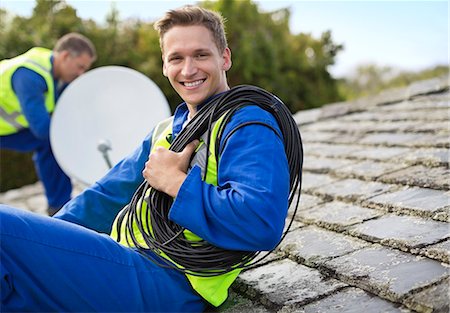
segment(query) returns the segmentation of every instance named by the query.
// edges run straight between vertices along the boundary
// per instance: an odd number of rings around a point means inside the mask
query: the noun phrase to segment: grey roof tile
[[[325,173],[336,170],[340,168],[345,167],[353,163],[351,160],[339,159],[330,158],[316,157],[310,157],[306,154],[303,161],[303,169],[312,172],[321,173]]]
[[[243,272],[238,279],[237,288],[244,291],[246,295],[253,299],[258,299],[267,307],[276,309],[288,305],[307,303],[317,298],[330,294],[339,289],[347,285],[333,278],[326,277],[316,270],[297,263],[288,259],[274,262],[261,267]]]
[[[450,237],[450,229],[447,223],[430,220],[425,220],[419,217],[407,216],[401,216],[390,214],[363,223],[355,226],[349,229],[349,233],[362,238],[368,241],[379,243],[406,251],[416,250],[415,249],[434,244]]]
[[[432,146],[432,143],[428,141],[423,139],[425,135],[414,133],[376,133],[374,134],[369,134],[362,139],[359,143],[363,144],[372,145],[400,146]],[[425,136],[425,138],[429,138],[429,136]]]
[[[447,313],[450,311],[449,302],[448,300],[450,295],[450,281],[448,277],[442,281],[438,283],[408,296],[404,301],[407,306],[408,307],[415,310],[419,312]]]
[[[350,285],[369,291],[394,302],[400,302],[405,297],[416,291],[432,285],[449,276],[448,268],[444,266],[439,262],[425,258],[416,256],[403,252],[397,250],[375,245],[325,262],[324,266],[337,275],[342,281],[346,282]]]
[[[405,154],[404,159],[407,163],[412,164],[421,164],[428,167],[445,166],[449,167],[450,159],[450,150],[442,148],[438,149],[434,148],[430,148],[426,149],[408,149],[409,151]]]
[[[411,151],[415,151],[410,148],[392,147],[386,147],[378,146],[376,147],[366,146],[359,150],[350,152],[349,155],[350,158],[373,160],[374,161],[394,161],[399,159],[403,155],[410,153],[412,154]]]
[[[408,86],[408,96],[411,97],[436,92],[445,88],[449,88],[449,79],[450,79],[448,75],[443,75],[442,77],[421,81],[415,82]]]
[[[285,222],[285,231],[286,231],[288,226],[289,228],[290,226],[289,231],[293,231],[297,229],[305,226],[305,224],[296,220],[291,218],[287,218]]]
[[[399,305],[393,303],[373,295],[359,288],[350,287],[341,290],[330,296],[297,309],[283,311],[279,311],[279,313],[287,312],[288,313],[340,313],[344,312],[349,313],[359,313],[363,312],[368,313],[401,313],[412,312],[404,308],[399,308]]]
[[[358,179],[344,179],[326,185],[322,185],[318,187],[313,188],[313,194],[318,195],[326,196],[340,200],[355,201],[362,200],[368,197],[368,194],[371,197],[375,195],[381,194],[391,190],[395,188],[395,185],[389,185],[377,182],[367,181],[362,180]]]
[[[433,259],[435,259],[445,263],[450,263],[450,240],[447,239],[447,240],[425,248],[426,249],[422,249],[421,253]]]
[[[321,108],[316,108],[318,109],[314,109],[305,111],[300,111],[293,115],[293,117],[296,122],[299,126],[311,123],[318,121],[321,113]]]
[[[366,242],[356,239],[352,237],[326,230],[313,226],[301,228],[287,234],[280,246],[280,250],[291,257],[309,266],[317,266],[321,264],[325,261],[335,257],[341,256],[362,248],[368,245]]]
[[[386,207],[398,212],[404,212],[403,209],[414,211],[420,215],[425,216],[433,216],[428,212],[435,213],[441,211],[446,207],[450,206],[450,192],[446,191],[429,189],[430,188],[408,187],[401,188],[402,189],[373,197],[367,200],[368,203],[374,204],[380,207]]]
[[[43,188],[42,184],[39,182],[32,185],[25,186],[19,189],[13,189],[0,194],[0,203],[9,203],[10,201],[17,200],[21,200],[25,198],[27,198],[38,195],[42,195],[44,191]]]
[[[392,183],[413,186],[418,186],[446,190],[450,190],[450,170],[447,166],[434,167],[430,168],[422,165],[415,165],[417,166],[410,167],[396,171],[392,173],[381,176],[378,180],[388,183]]]
[[[303,209],[298,213],[298,218],[303,222],[317,225],[322,227],[328,229],[340,232],[352,225],[381,216],[383,212],[379,210],[366,208],[361,206],[350,203],[346,203],[339,201],[332,201],[307,210]]]
[[[300,198],[301,204],[301,209],[302,211],[316,206],[324,202],[324,200],[318,197],[306,194],[301,194]],[[293,211],[294,211],[298,195],[297,193],[296,195],[290,207],[289,206],[288,217],[292,217]]]
[[[317,188],[315,187],[326,185],[336,181],[338,179],[329,176],[327,175],[304,172],[302,176],[302,191],[304,191],[310,189]]]
[[[302,131],[302,136],[303,142],[307,144],[309,142],[328,142],[332,141],[338,136],[336,133],[326,132],[322,132],[304,131],[303,133]]]
[[[342,158],[351,157],[353,153],[356,153],[361,151],[365,151],[366,147],[359,145],[339,145],[323,143],[309,143],[304,145],[304,149],[305,157],[311,157],[316,156],[336,158]]]
[[[359,133],[353,132],[351,133],[343,133],[336,135],[333,139],[333,141],[329,140],[327,141],[323,141],[326,142],[336,144],[351,144],[358,143],[365,137],[364,133]]]
[[[344,177],[350,177],[362,179],[367,180],[375,180],[382,175],[383,177],[390,173],[398,171],[406,167],[406,165],[401,163],[385,162],[376,162],[367,160],[358,162],[354,161],[347,166],[338,168],[335,171],[337,176]],[[388,179],[386,182],[390,183]]]

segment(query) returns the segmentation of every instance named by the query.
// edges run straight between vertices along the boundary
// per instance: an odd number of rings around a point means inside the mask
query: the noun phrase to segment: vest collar
[[[177,109],[175,110],[173,124],[173,139],[180,133],[183,127],[183,125],[187,119],[189,113],[187,105],[184,101],[182,103],[178,105]],[[198,106],[198,110],[200,110],[203,106],[207,105],[210,101],[219,96],[227,92],[228,92],[228,90],[217,94],[210,97]]]

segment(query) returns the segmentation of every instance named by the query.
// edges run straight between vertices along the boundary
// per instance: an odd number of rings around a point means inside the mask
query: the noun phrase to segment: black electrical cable
[[[227,250],[215,246],[202,239],[198,241],[188,240],[184,235],[185,228],[169,220],[168,216],[173,200],[170,196],[151,187],[145,180],[135,192],[130,202],[120,214],[117,225],[118,241],[120,241],[120,230],[127,214],[125,225],[125,238],[128,244],[137,247],[145,256],[150,249],[158,256],[160,266],[173,268],[189,274],[203,277],[220,275],[238,268],[246,268],[254,265],[269,255],[271,251],[255,261],[260,252]],[[217,167],[220,153],[230,136],[239,129],[251,124],[258,124],[271,128],[283,141],[288,162],[290,177],[290,190],[288,202],[290,208],[296,192],[300,193],[303,158],[302,142],[299,130],[290,112],[280,99],[259,87],[243,85],[233,88],[227,92],[215,97],[202,107],[178,135],[172,143],[169,149],[175,152],[181,152],[187,144],[207,133],[206,148],[209,152],[210,139],[213,123],[223,116],[223,120],[220,126],[215,145],[215,154]],[[235,112],[241,108],[250,105],[256,105],[272,114],[275,118],[281,131],[281,135],[269,125],[261,122],[250,122],[239,125],[228,133],[221,145],[224,127]],[[298,196],[294,208],[291,220],[280,241],[284,239],[291,226],[298,208],[300,195]],[[144,241],[147,246],[143,246],[136,237],[133,230],[133,224],[137,225]],[[140,209],[140,201],[146,201],[148,206],[145,217]],[[170,261],[159,254],[162,253],[169,257]],[[207,162],[205,166],[204,179],[206,175]],[[147,191],[149,195],[145,198]]]

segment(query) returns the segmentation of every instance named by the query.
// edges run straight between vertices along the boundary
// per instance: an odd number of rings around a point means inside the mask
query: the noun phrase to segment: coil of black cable
[[[173,200],[170,196],[151,187],[144,181],[135,192],[130,202],[120,214],[117,225],[117,233],[120,234],[121,225],[125,223],[126,230],[125,235],[127,242],[135,246],[145,255],[150,249],[160,258],[158,262],[160,266],[170,267],[192,275],[201,276],[214,276],[223,274],[238,268],[244,268],[252,266],[266,257],[270,252],[260,258],[256,259],[260,252],[237,251],[225,250],[215,246],[204,240],[194,242],[186,239],[183,233],[185,229],[179,225],[169,220],[168,216]],[[240,85],[214,98],[200,109],[174,140],[169,149],[175,152],[181,152],[187,144],[201,136],[206,132],[209,140],[213,122],[225,114],[222,126],[226,124],[236,110],[248,105],[256,105],[269,112],[275,117],[281,131],[289,167],[290,179],[289,207],[294,200],[296,193],[298,193],[291,220],[280,241],[284,238],[293,221],[299,205],[303,159],[302,141],[299,130],[289,110],[280,99],[265,90],[255,86]],[[138,204],[144,197],[149,189],[149,195],[146,199],[149,208],[144,217]],[[134,235],[133,223],[137,224],[147,247],[142,245]],[[220,144],[224,127],[220,128],[216,141],[216,158],[220,155]],[[224,138],[225,142],[237,129],[247,125],[239,125]],[[171,261],[161,256],[161,252],[168,256]],[[208,150],[210,142],[205,142]]]

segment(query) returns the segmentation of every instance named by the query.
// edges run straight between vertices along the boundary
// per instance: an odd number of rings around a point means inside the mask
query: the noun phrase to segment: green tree
[[[289,27],[290,13],[289,9],[283,9],[272,12],[261,12],[256,4],[249,0],[235,1],[231,0],[203,1],[202,6],[216,10],[222,13],[227,21],[227,31],[229,43],[233,56],[233,66],[229,73],[230,83],[234,85],[241,84],[255,84],[277,94],[293,112],[303,109],[315,107],[331,102],[340,100],[336,82],[328,72],[328,67],[333,64],[335,56],[344,47],[333,43],[330,32],[325,32],[319,40],[308,34],[302,34],[294,35],[290,33]]]

